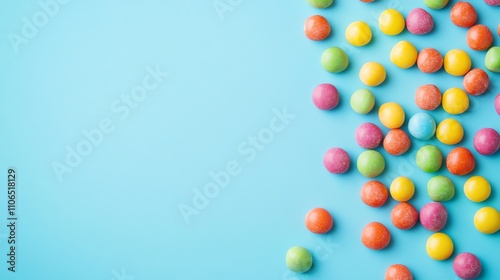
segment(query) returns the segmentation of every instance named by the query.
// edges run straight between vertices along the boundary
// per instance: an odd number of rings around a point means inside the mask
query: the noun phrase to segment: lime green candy
[[[438,148],[432,145],[426,145],[418,150],[416,154],[416,163],[419,168],[424,171],[430,173],[437,172],[441,167],[443,159],[442,154]]]
[[[352,94],[350,101],[351,108],[357,113],[362,114],[366,114],[370,112],[373,108],[375,103],[375,98],[372,92],[367,89],[359,89]]]
[[[442,175],[438,175],[430,179],[428,182],[427,188],[429,197],[434,201],[442,202],[450,200],[454,197],[455,193],[454,185],[450,179]]]
[[[428,7],[432,9],[441,9],[445,7],[448,4],[449,0],[424,0],[424,4]]]
[[[385,167],[385,161],[383,157],[379,152],[372,150],[363,151],[359,156],[357,160],[357,167],[359,172],[366,177],[370,178],[375,177],[379,175],[384,171]]]
[[[486,54],[485,59],[485,66],[489,71],[496,72],[500,72],[500,47],[496,46],[490,48]]]
[[[333,2],[333,0],[307,0],[308,3],[312,6],[316,8],[326,8],[330,6]]]
[[[333,47],[326,49],[323,53],[321,57],[321,63],[324,69],[329,72],[336,73],[340,72],[346,69],[348,65],[349,61],[347,55],[341,48],[337,47]]]
[[[308,250],[302,247],[296,246],[291,248],[287,251],[286,258],[286,263],[289,269],[295,272],[299,273],[303,273],[308,271],[312,266],[312,257]]]

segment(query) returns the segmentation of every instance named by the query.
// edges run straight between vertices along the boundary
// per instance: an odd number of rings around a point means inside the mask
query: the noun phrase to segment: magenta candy
[[[466,253],[461,253],[456,256],[453,262],[453,269],[457,276],[462,279],[467,280],[472,280],[477,278],[480,274],[482,270],[482,266],[480,260],[473,254],[465,252]]]
[[[420,35],[427,34],[433,29],[434,23],[432,16],[428,12],[423,9],[419,8],[415,8],[409,13],[406,19],[406,26],[409,32],[413,34]]]
[[[498,132],[494,129],[490,128],[483,128],[478,131],[474,136],[473,145],[477,152],[483,155],[491,155],[495,153],[500,147],[500,136]]]
[[[494,106],[496,111],[499,116],[500,114],[500,92],[496,97],[494,102]]]
[[[357,129],[355,134],[355,138],[358,145],[364,148],[370,149],[374,149],[378,147],[382,141],[383,134],[380,128],[376,125],[372,123],[367,122],[360,125]]]
[[[500,6],[500,0],[484,0],[485,3],[491,6]]]
[[[331,173],[336,174],[340,174],[344,173],[349,169],[350,165],[350,158],[347,152],[340,148],[331,148],[325,153],[323,161],[325,168]]]
[[[431,231],[439,231],[446,225],[448,216],[447,210],[444,205],[438,202],[432,202],[425,205],[420,211],[420,221],[423,227]]]
[[[324,83],[317,86],[313,91],[312,98],[314,105],[318,108],[322,110],[330,110],[334,108],[338,105],[339,101],[339,95],[336,87],[328,83]]]

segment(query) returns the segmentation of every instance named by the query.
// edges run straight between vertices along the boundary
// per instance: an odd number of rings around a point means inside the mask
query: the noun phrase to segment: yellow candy
[[[387,35],[392,35],[390,36],[396,35],[400,33],[404,30],[405,26],[405,20],[401,13],[398,11],[394,9],[387,9],[380,14],[379,19],[379,27],[382,32]]]
[[[467,95],[464,91],[459,88],[450,88],[444,92],[442,99],[442,104],[443,108],[447,113],[452,114],[460,114],[464,112],[468,109],[469,105],[469,100]]]
[[[383,125],[390,129],[400,128],[403,124],[405,119],[405,114],[403,108],[398,104],[394,102],[387,102],[389,103],[382,104],[379,109],[378,115],[380,120]]]
[[[495,208],[491,207],[483,207],[477,211],[474,217],[474,224],[476,228],[479,232],[487,234],[491,234],[497,232],[500,228],[500,214]]]
[[[458,49],[453,49],[446,54],[444,58],[444,67],[445,71],[451,75],[458,76],[462,76],[466,74],[470,70],[471,66],[471,60],[469,56],[465,51]]]
[[[466,181],[464,185],[464,193],[468,199],[474,202],[481,202],[485,200],[490,196],[491,192],[491,188],[490,184],[484,177],[480,176],[473,176]]]
[[[400,176],[393,180],[390,186],[390,191],[391,197],[397,201],[401,202],[405,202],[409,200],[413,197],[415,190],[414,184],[410,179],[406,177]]]
[[[410,42],[406,41],[399,41],[392,49],[390,55],[390,59],[393,64],[400,68],[406,69],[412,66],[416,63],[418,54],[417,50]]]
[[[426,245],[426,249],[427,253],[432,259],[437,260],[444,260],[448,258],[452,255],[454,248],[453,242],[449,236],[443,233],[433,233],[428,239]]]
[[[352,23],[347,27],[345,34],[346,40],[351,44],[355,46],[363,46],[367,44],[371,41],[372,35],[372,33],[370,27],[365,22],[361,21],[357,21]]]
[[[359,75],[360,80],[366,85],[369,86],[377,86],[381,84],[385,79],[386,77],[386,73],[385,69],[380,63],[374,62],[368,62],[363,65],[360,70]]]
[[[464,130],[461,124],[456,120],[451,118],[447,118],[440,123],[437,127],[436,132],[436,136],[439,141],[444,144],[449,145],[454,145],[459,143],[462,139],[464,135]]]

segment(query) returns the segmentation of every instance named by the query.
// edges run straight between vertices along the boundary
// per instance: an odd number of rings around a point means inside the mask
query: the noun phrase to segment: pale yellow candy
[[[367,44],[371,41],[372,35],[372,33],[370,27],[365,22],[361,21],[357,21],[352,23],[347,27],[345,34],[345,37],[347,41],[351,44],[355,46],[363,46]]]
[[[393,36],[399,34],[404,30],[405,26],[405,20],[402,14],[398,11],[394,9],[387,9],[380,14],[379,19],[379,28],[384,34]]]
[[[410,42],[406,41],[399,41],[392,49],[390,55],[390,59],[393,64],[400,68],[406,69],[412,66],[416,63],[418,54],[417,49]]]

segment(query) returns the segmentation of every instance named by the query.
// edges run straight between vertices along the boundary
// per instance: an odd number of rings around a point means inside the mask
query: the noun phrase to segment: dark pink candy
[[[483,155],[491,155],[495,153],[500,147],[500,136],[498,132],[494,129],[490,128],[482,128],[475,134],[473,142],[474,147],[477,151],[479,153]]]
[[[322,110],[330,110],[334,108],[338,105],[339,101],[339,95],[336,87],[328,83],[324,83],[319,85],[313,90],[312,97],[313,102],[316,107]]]
[[[482,270],[482,266],[480,260],[473,254],[465,252],[466,253],[461,253],[456,256],[453,262],[453,269],[458,277],[465,280],[472,280],[477,278],[480,274]]]
[[[496,97],[494,102],[494,106],[496,111],[499,116],[500,114],[500,92]]]
[[[409,32],[413,34],[420,35],[427,34],[433,29],[434,23],[432,16],[428,12],[423,9],[419,8],[415,8],[409,13],[406,19],[406,25]]]
[[[423,227],[431,231],[438,231],[442,229],[446,225],[448,216],[448,212],[444,205],[438,202],[432,202],[425,205],[420,211],[420,221]]]
[[[380,128],[376,125],[372,123],[367,122],[360,125],[357,129],[355,134],[355,138],[358,145],[364,148],[370,149],[374,149],[378,147],[382,141],[383,134]]]
[[[323,161],[325,168],[331,173],[336,174],[340,174],[344,173],[349,169],[350,165],[350,158],[347,152],[340,148],[331,148],[325,153]]]

